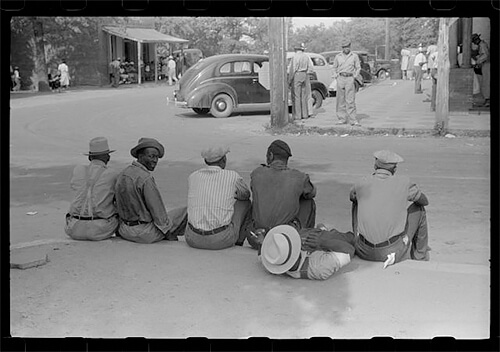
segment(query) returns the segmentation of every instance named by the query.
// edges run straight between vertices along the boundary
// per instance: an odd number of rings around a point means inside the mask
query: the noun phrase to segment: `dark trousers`
[[[384,262],[390,253],[395,253],[395,262],[403,261],[407,259],[420,260],[428,260],[428,252],[430,249],[428,246],[428,231],[425,208],[414,203],[408,208],[407,220],[404,232],[397,241],[387,246],[378,248],[374,248],[361,241],[358,236],[355,243],[356,253],[361,259],[372,261],[379,261]],[[407,239],[406,244],[404,240],[405,235]]]
[[[293,226],[298,230],[308,228],[314,228],[315,224],[316,210],[316,205],[314,199],[300,199],[299,204],[299,211],[296,217],[286,224]],[[249,243],[254,249],[258,249],[258,244],[256,240],[250,233],[251,230],[255,233],[256,230],[253,219],[249,216],[245,225],[245,229],[246,237]],[[272,228],[266,228],[265,231],[267,232]],[[272,227],[277,226],[282,224],[276,224]],[[248,213],[251,214],[251,209]]]

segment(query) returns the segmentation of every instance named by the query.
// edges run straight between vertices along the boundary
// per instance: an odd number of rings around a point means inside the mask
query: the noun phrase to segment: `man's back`
[[[364,179],[355,185],[354,190],[355,190],[358,203],[358,231],[374,243],[378,243],[383,241],[390,237],[400,234],[404,229],[406,221],[410,182],[409,178],[405,176],[391,176],[386,170],[378,170],[375,174]]]
[[[301,196],[307,199],[312,199],[315,195],[315,189],[310,182],[308,176],[303,172],[293,169],[289,169],[285,166],[274,163],[269,166],[261,166],[254,170],[251,175],[251,187],[253,199],[253,203],[252,216],[255,221],[256,227],[270,228],[282,224],[286,224],[295,218],[299,211],[299,201]]]
[[[188,220],[195,228],[203,230],[209,230],[229,224],[233,215],[235,199],[248,200],[250,195],[248,188],[244,183],[240,175],[236,171],[222,169],[217,166],[210,166],[193,172],[188,179]]]

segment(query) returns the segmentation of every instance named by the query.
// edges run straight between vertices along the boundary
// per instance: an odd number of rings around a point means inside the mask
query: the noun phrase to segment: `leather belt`
[[[120,220],[128,226],[136,226],[140,224],[148,224],[149,222],[142,221],[138,220],[134,221]]]
[[[116,216],[116,214],[115,214],[108,218],[104,218],[96,216],[92,217],[83,217],[75,215],[67,214],[67,216],[80,220],[88,221],[95,220],[103,219],[106,220],[114,216]]]
[[[395,242],[404,234],[402,233],[398,235],[396,235],[383,242],[375,244],[372,243],[367,240],[366,239],[362,234],[359,234],[359,237],[361,241],[370,247],[374,248],[378,248],[385,247]]]
[[[347,77],[351,77],[354,75],[351,73],[339,73],[340,76]]]
[[[195,228],[193,225],[188,222],[188,225],[191,230],[197,234],[205,236],[212,235],[219,233],[223,231],[229,227],[229,223],[228,225],[225,225],[215,229],[206,231]]]

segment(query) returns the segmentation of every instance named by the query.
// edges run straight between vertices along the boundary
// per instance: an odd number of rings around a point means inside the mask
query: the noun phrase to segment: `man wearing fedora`
[[[107,166],[110,159],[110,154],[115,150],[110,150],[107,139],[103,137],[96,137],[91,140],[89,144],[89,153],[83,155],[87,155],[90,162],[90,165],[79,165],[74,168],[73,175],[71,181],[71,187],[75,194],[66,217],[65,231],[68,236],[76,240],[92,240],[96,241],[110,238],[115,232],[119,225],[115,203],[115,195],[114,188],[117,176],[117,172]]]
[[[355,252],[354,243],[354,236],[352,232],[342,233],[335,230],[330,231],[321,229],[298,230],[289,225],[280,225],[271,229],[266,236],[258,235],[256,240],[259,246],[259,257],[265,269],[272,274],[286,274],[297,279],[326,280],[341,268],[350,263]],[[308,241],[312,230],[317,236],[313,241]]]
[[[425,206],[429,203],[427,197],[408,176],[395,176],[397,164],[403,162],[403,158],[394,152],[386,150],[374,152],[375,162],[375,172],[369,177],[363,178],[352,187],[350,194],[350,199],[353,203],[353,231],[357,237],[355,242],[356,252],[359,257],[366,260],[384,262],[384,267],[407,259],[422,260],[429,260],[428,233]],[[407,206],[410,201],[411,205]]]
[[[289,145],[281,140],[275,140],[269,145],[266,155],[266,162],[251,172],[252,214],[246,225],[247,239],[250,245],[256,249],[257,244],[252,233],[266,232],[275,226],[285,224],[291,225],[298,229],[305,228],[311,228],[315,227],[316,205],[314,199],[316,192],[316,188],[306,173],[288,167],[288,160],[292,155]]]
[[[176,241],[178,236],[183,234],[187,219],[186,207],[175,208],[167,213],[159,190],[151,173],[155,168],[159,159],[164,156],[164,147],[154,138],[141,138],[136,146],[131,149],[131,154],[136,160],[119,174],[115,188],[117,209],[120,218],[119,235],[127,240],[140,243],[153,243],[164,239]]]
[[[485,41],[480,38],[480,34],[474,33],[472,36],[472,43],[478,47],[478,55],[474,58],[475,62],[474,69],[480,70],[481,74],[478,75],[480,83],[480,91],[484,99],[483,106],[488,107],[490,106],[490,61],[489,46]]]
[[[192,173],[188,179],[188,224],[185,231],[186,243],[194,248],[218,250],[242,244],[245,238],[245,234],[242,230],[242,226],[251,206],[250,197],[250,190],[240,175],[235,171],[226,169],[228,148],[222,147],[211,147],[202,151],[201,155],[207,166]]]
[[[342,52],[336,55],[333,62],[333,78],[337,80],[336,101],[336,112],[338,120],[337,125],[349,124],[353,126],[361,126],[357,120],[355,98],[355,79],[360,73],[361,69],[359,57],[356,53],[351,52],[351,42],[348,40],[343,40],[341,44],[342,48]]]
[[[288,69],[288,76],[292,90],[292,108],[294,119],[306,119],[313,115],[313,112],[308,109],[311,96],[311,91],[309,73],[313,72],[313,65],[310,58],[304,53],[305,47],[303,43],[299,46],[295,47],[295,54],[291,60]]]

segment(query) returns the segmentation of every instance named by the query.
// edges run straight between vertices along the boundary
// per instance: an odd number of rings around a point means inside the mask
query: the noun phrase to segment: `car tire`
[[[210,112],[214,118],[227,118],[232,114],[234,106],[232,99],[229,95],[223,93],[217,95],[212,101]]]
[[[323,101],[323,97],[321,93],[317,90],[313,90],[312,92],[313,106],[314,109],[319,109],[322,105]]]
[[[384,69],[380,69],[382,70],[379,70],[377,74],[377,78],[380,80],[385,80],[387,77],[387,71]]]
[[[208,108],[193,108],[192,110],[196,113],[200,115],[205,115],[209,113],[210,111],[210,109]]]

